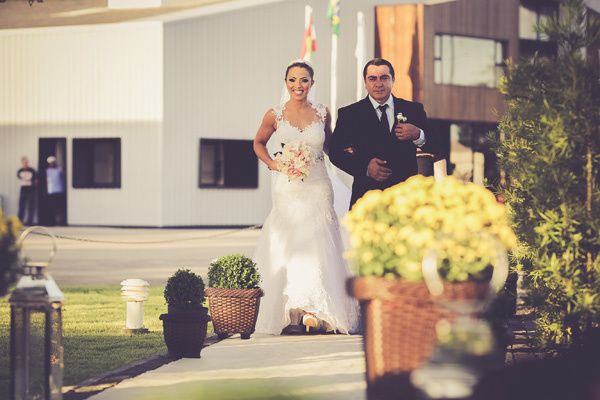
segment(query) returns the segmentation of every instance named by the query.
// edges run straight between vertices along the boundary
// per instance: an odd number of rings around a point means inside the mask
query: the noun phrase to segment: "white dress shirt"
[[[394,110],[394,102],[393,97],[394,96],[390,95],[387,100],[384,104],[388,104],[388,108],[386,110],[386,115],[388,119],[388,122],[390,129],[394,126],[395,119]],[[382,111],[378,107],[383,104],[380,104],[374,99],[369,95],[368,97],[374,108],[377,114],[378,119],[381,119]],[[426,142],[424,131],[420,128],[420,137],[412,142],[418,147],[423,146]]]

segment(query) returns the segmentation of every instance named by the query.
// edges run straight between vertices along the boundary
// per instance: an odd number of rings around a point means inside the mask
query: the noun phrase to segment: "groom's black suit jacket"
[[[333,164],[354,177],[350,207],[369,190],[378,189],[385,189],[405,180],[409,177],[417,173],[416,147],[411,140],[403,141],[398,140],[393,132],[396,121],[391,132],[386,132],[381,125],[376,112],[368,97],[339,109],[336,125],[330,145],[329,157]],[[394,97],[394,121],[397,114],[401,113],[407,118],[406,123],[411,123],[427,132],[427,117],[422,104],[408,101]],[[392,169],[392,174],[385,182],[379,182],[367,176],[368,163],[373,158],[377,158],[387,161],[388,167]],[[422,148],[427,152],[427,144]]]

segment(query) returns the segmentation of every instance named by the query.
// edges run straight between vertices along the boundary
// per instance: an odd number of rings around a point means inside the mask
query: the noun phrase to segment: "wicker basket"
[[[435,343],[435,324],[442,318],[454,318],[452,313],[439,307],[433,300],[425,284],[406,282],[402,280],[388,280],[377,277],[362,277],[349,280],[349,292],[360,302],[364,329],[364,344],[366,360],[368,385],[382,377],[392,375],[398,376],[409,372],[419,367],[428,357],[432,351]],[[440,301],[478,298],[483,299],[487,295],[489,287],[487,283],[466,282],[462,283],[445,283],[443,297]]]
[[[170,356],[174,358],[200,358],[200,353],[203,346],[207,331],[207,324],[210,319],[206,307],[196,311],[172,312],[161,314],[159,318],[163,321],[163,330],[164,340]]]
[[[236,289],[206,288],[205,293],[208,300],[215,332],[219,338],[223,338],[231,334],[240,333],[242,339],[249,339],[251,334],[254,332],[260,304],[260,298],[264,293],[260,288],[252,289]]]

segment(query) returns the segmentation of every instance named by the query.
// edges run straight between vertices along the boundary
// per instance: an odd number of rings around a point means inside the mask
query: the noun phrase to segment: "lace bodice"
[[[317,156],[322,156],[325,137],[325,122],[327,113],[326,108],[323,104],[311,104],[315,111],[315,119],[302,129],[289,122],[285,117],[285,105],[276,107],[272,109],[277,121],[277,129],[273,134],[271,138],[276,144],[282,143],[303,142],[310,146]]]

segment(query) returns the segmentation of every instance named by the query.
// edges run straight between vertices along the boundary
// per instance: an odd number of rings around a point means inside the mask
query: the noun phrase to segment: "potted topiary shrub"
[[[255,263],[249,258],[239,254],[234,254],[221,257],[211,262],[208,273],[209,288],[205,290],[212,316],[214,329],[221,340],[231,334],[240,333],[242,339],[249,339],[250,335],[254,332],[260,304],[260,298],[264,294],[258,286],[260,279]]]
[[[351,237],[352,249],[349,255],[358,269],[358,276],[348,282],[349,291],[359,301],[362,311],[368,387],[368,392],[377,397],[378,382],[389,382],[391,377],[406,378],[409,372],[421,366],[433,350],[436,338],[435,325],[442,318],[452,319],[457,314],[439,304],[481,301],[489,295],[491,274],[500,256],[506,258],[506,250],[516,246],[516,238],[510,227],[504,206],[496,202],[495,196],[483,187],[472,183],[464,184],[450,176],[436,183],[434,179],[418,175],[383,191],[370,191],[356,203],[344,220]],[[438,283],[441,296],[434,298],[424,280],[423,271],[432,271],[424,260],[433,260],[435,276],[443,278]]]
[[[160,318],[163,322],[163,329],[164,339],[168,349],[169,355],[175,358],[199,358],[206,337],[208,320],[210,321],[207,308],[203,307],[204,297],[204,283],[202,278],[188,269],[178,269],[168,280],[164,290],[164,295],[168,308],[168,313],[161,314]]]
[[[20,230],[22,226],[19,220],[15,217],[6,217],[0,208],[0,297],[6,295],[11,285],[15,283],[20,270],[19,255],[19,247],[18,238]]]

